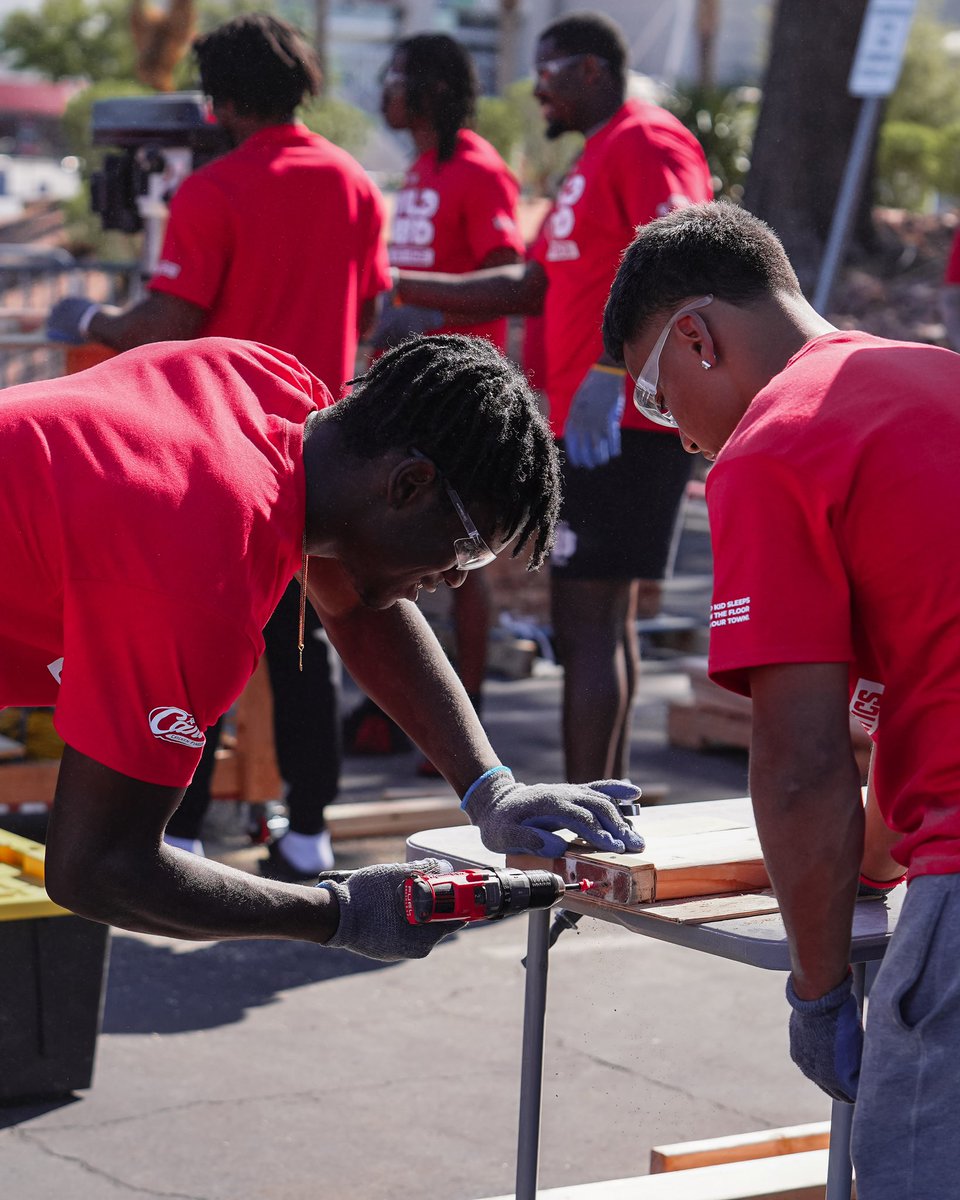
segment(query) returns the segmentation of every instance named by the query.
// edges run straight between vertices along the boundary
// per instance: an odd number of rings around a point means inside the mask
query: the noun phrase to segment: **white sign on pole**
[[[916,6],[916,0],[870,0],[863,22],[847,88],[851,95],[864,98],[888,96],[894,89],[900,73],[905,49]]]

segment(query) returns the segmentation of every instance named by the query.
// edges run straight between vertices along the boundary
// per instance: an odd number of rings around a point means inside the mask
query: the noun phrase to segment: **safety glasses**
[[[454,539],[454,549],[456,557],[457,569],[465,572],[479,569],[493,561],[496,555],[483,540],[457,492],[437,468],[445,490],[463,526],[467,537]],[[424,454],[415,448],[411,448],[414,455],[427,461],[433,461]]]
[[[671,413],[658,402],[659,360],[669,334],[676,322],[682,317],[692,312],[705,307],[712,302],[713,296],[707,295],[692,301],[675,312],[665,325],[644,365],[642,370],[636,381],[634,391],[634,405],[647,418],[657,424],[670,428],[677,428],[677,423]]]
[[[563,69],[589,56],[585,53],[578,53],[534,63],[534,74],[536,79],[541,82],[546,82],[560,73]]]

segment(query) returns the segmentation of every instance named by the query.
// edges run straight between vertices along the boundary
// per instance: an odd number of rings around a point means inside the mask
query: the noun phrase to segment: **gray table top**
[[[779,914],[745,917],[695,925],[684,925],[641,913],[598,908],[585,897],[569,894],[563,907],[593,918],[618,924],[634,933],[768,969],[789,971],[790,965],[786,934]],[[409,836],[406,843],[407,861],[431,856],[444,858],[457,867],[483,866],[504,867],[505,857],[484,847],[475,827],[461,826],[428,830]],[[859,900],[855,908],[851,954],[851,962],[869,962],[882,957],[894,929],[906,888],[899,887],[885,900]],[[684,816],[703,821],[707,828],[714,820],[735,820],[749,826],[754,825],[749,798],[737,798],[680,805],[663,805],[645,809],[633,820],[639,830],[651,834],[659,827],[666,828],[682,807]]]

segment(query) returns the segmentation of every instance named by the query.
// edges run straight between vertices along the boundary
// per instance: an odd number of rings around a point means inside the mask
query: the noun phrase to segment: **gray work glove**
[[[87,340],[89,325],[95,315],[101,310],[101,306],[85,297],[70,296],[62,299],[54,305],[47,317],[46,335],[49,340],[72,344],[82,344]]]
[[[507,768],[497,768],[485,773],[467,790],[461,806],[480,831],[482,841],[487,848],[504,853],[528,853],[552,858],[560,857],[566,852],[567,843],[551,831],[566,829],[582,838],[595,848],[616,852],[641,852],[644,848],[644,839],[632,829],[616,807],[618,801],[636,802],[641,796],[640,789],[626,781],[607,780],[584,784],[542,784],[529,786],[519,783]]]
[[[786,996],[792,1008],[789,1027],[791,1058],[807,1078],[814,1082],[833,1099],[853,1104],[856,1100],[863,1043],[863,1034],[858,1003],[852,991],[852,976],[849,972],[843,982],[829,992],[815,1000],[801,1000],[795,993],[791,976],[787,979]]]
[[[563,438],[567,457],[575,467],[592,468],[604,465],[621,453],[620,423],[623,414],[625,397],[625,374],[622,370],[597,364],[590,369],[574,395],[564,430]]]
[[[386,350],[398,344],[406,338],[415,334],[424,334],[441,328],[444,324],[443,313],[437,310],[411,305],[394,305],[387,303],[383,308],[370,339],[371,345],[377,350]]]
[[[331,889],[337,897],[340,913],[339,927],[326,945],[351,951],[375,959],[386,961],[426,957],[439,941],[462,928],[465,922],[439,921],[417,926],[409,923],[405,915],[402,890],[403,880],[414,873],[435,874],[451,871],[451,864],[442,860],[427,859],[408,863],[380,864],[354,871],[342,882],[328,881],[316,885]]]

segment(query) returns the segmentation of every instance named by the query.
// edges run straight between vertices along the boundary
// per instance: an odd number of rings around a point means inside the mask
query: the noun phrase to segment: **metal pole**
[[[852,1191],[853,1171],[850,1149],[853,1117],[855,1106],[839,1101],[833,1101],[832,1106],[825,1200],[850,1200]],[[858,963],[852,965],[853,979],[853,990],[862,1011],[865,986],[866,964]]]
[[[882,100],[878,97],[868,97],[863,101],[846,166],[812,304],[817,312],[824,315],[828,307],[836,275],[842,263],[882,107]]]
[[[536,1200],[540,1135],[545,1017],[548,968],[548,942],[550,909],[529,911],[523,1032],[522,1039],[521,1079],[515,1200]]]

